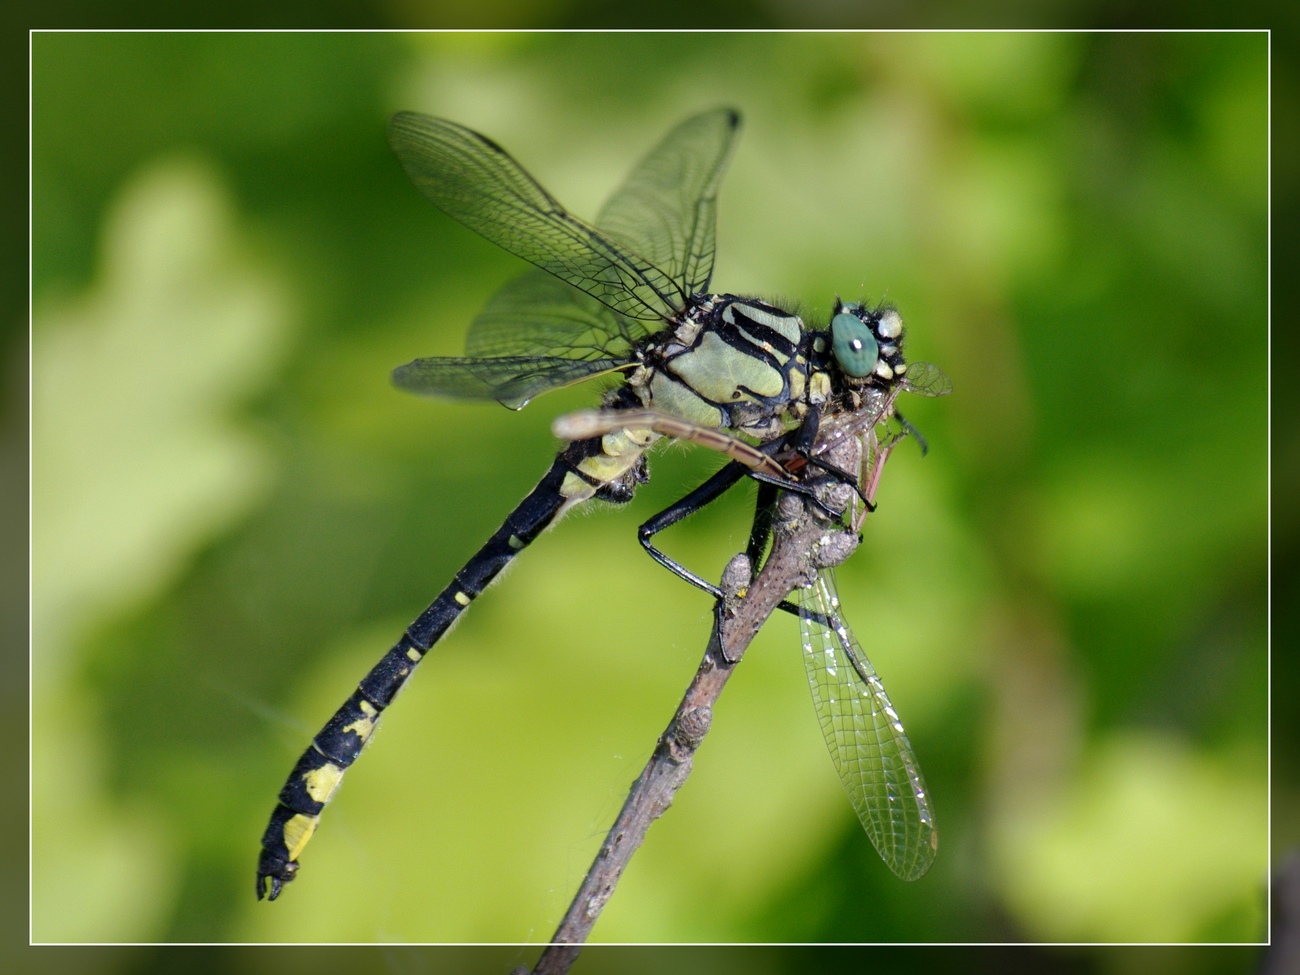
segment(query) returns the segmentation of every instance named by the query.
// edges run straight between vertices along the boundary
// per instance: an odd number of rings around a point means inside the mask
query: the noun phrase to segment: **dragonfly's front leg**
[[[760,481],[760,491],[769,490],[773,499],[778,489],[805,495],[814,503],[823,504],[814,495],[812,489],[788,475],[781,477],[755,470],[741,461],[732,461],[691,492],[641,525],[638,531],[638,540],[654,560],[684,580],[718,598],[722,595],[718,588],[667,556],[653,545],[652,540],[654,536],[700,510],[725,493],[743,478],[748,476]],[[755,551],[761,551],[766,545],[767,533],[760,528],[757,517],[747,551],[754,562]],[[837,513],[827,508],[828,516],[835,517]]]
[[[728,432],[652,411],[580,410],[559,417],[552,423],[552,431],[558,437],[572,441],[594,438],[622,429],[647,429],[665,437],[693,443],[724,454],[745,468],[712,493],[707,493],[696,506],[668,523],[672,524],[711,501],[746,474],[756,480],[805,497],[823,511],[828,518],[837,519],[841,513],[824,504],[816,492],[801,481],[797,473],[803,466],[814,466],[829,472],[838,480],[851,484],[857,491],[857,478],[850,473],[810,455],[810,446],[818,431],[820,411],[811,411],[799,428],[784,437],[756,447]],[[783,454],[789,459],[779,462],[775,457]],[[794,464],[794,459],[801,459],[804,463]]]
[[[811,487],[800,482],[788,475],[782,478],[756,470],[739,461],[732,461],[687,495],[642,524],[638,530],[638,539],[649,555],[657,562],[679,577],[721,600],[724,596],[720,589],[666,555],[653,544],[652,540],[657,533],[676,524],[718,498],[747,475],[759,482],[754,521],[746,548],[746,553],[756,575],[762,563],[774,521],[777,500],[781,491],[803,495],[813,503],[825,509],[828,517],[839,519],[839,513],[825,506]],[[798,616],[798,606],[783,600],[777,608]]]
[[[821,406],[811,406],[801,425],[787,438],[790,449],[806,464],[822,471],[841,483],[851,486],[859,496],[869,512],[874,512],[876,506],[863,492],[859,483],[860,477],[818,456],[814,449],[820,428]]]

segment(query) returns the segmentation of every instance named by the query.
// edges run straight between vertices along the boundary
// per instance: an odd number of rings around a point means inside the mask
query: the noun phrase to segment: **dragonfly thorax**
[[[675,327],[655,335],[642,349],[641,366],[628,382],[640,390],[646,407],[704,426],[730,428],[767,441],[781,435],[806,412],[808,397],[808,333],[797,315],[756,299],[725,295],[696,295],[677,319]]]
[[[628,381],[645,408],[685,419],[698,425],[736,430],[764,441],[775,439],[800,422],[811,407],[819,407],[833,395],[845,396],[868,387],[890,388],[903,378],[907,367],[902,353],[903,323],[897,310],[888,306],[872,310],[863,304],[838,302],[827,330],[810,331],[799,316],[762,300],[725,295],[695,295],[670,327],[651,337],[638,352],[639,366]]]

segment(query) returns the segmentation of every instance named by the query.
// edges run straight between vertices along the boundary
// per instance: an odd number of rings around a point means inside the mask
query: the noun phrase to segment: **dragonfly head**
[[[890,386],[907,371],[902,352],[903,323],[900,314],[893,307],[885,306],[872,310],[859,303],[843,303],[837,298],[829,329],[830,350],[841,373],[854,385],[869,384],[879,386]]]

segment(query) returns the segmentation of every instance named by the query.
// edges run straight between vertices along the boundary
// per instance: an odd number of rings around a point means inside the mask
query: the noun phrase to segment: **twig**
[[[746,555],[735,556],[724,571],[721,583],[724,599],[718,604],[710,640],[696,674],[646,766],[633,785],[625,803],[552,940],[532,971],[532,975],[563,975],[568,972],[634,852],[640,846],[651,823],[670,807],[673,797],[691,771],[694,755],[711,725],[712,710],[733,670],[768,617],[795,589],[807,583],[814,571],[808,559],[817,542],[827,536],[828,528],[807,513],[810,506],[798,495],[783,493],[778,507],[779,517],[774,529],[772,550],[757,578],[750,583],[751,569]],[[862,456],[849,453],[859,442],[852,440],[825,454],[830,461],[848,470],[860,469]],[[874,433],[868,436],[871,470],[867,479],[872,495],[892,442],[877,451]]]

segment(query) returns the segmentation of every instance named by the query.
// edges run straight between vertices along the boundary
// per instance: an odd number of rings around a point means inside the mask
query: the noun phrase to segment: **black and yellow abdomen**
[[[257,873],[257,897],[274,900],[297,873],[299,857],[315,830],[324,809],[373,734],[381,716],[425,656],[506,565],[572,505],[595,495],[613,501],[630,499],[632,484],[644,479],[641,467],[643,450],[659,436],[647,432],[623,431],[571,444],[556,457],[547,474],[468,563],[362,680],[355,691],[327,722],[297,762],[281,790],[263,838]]]

